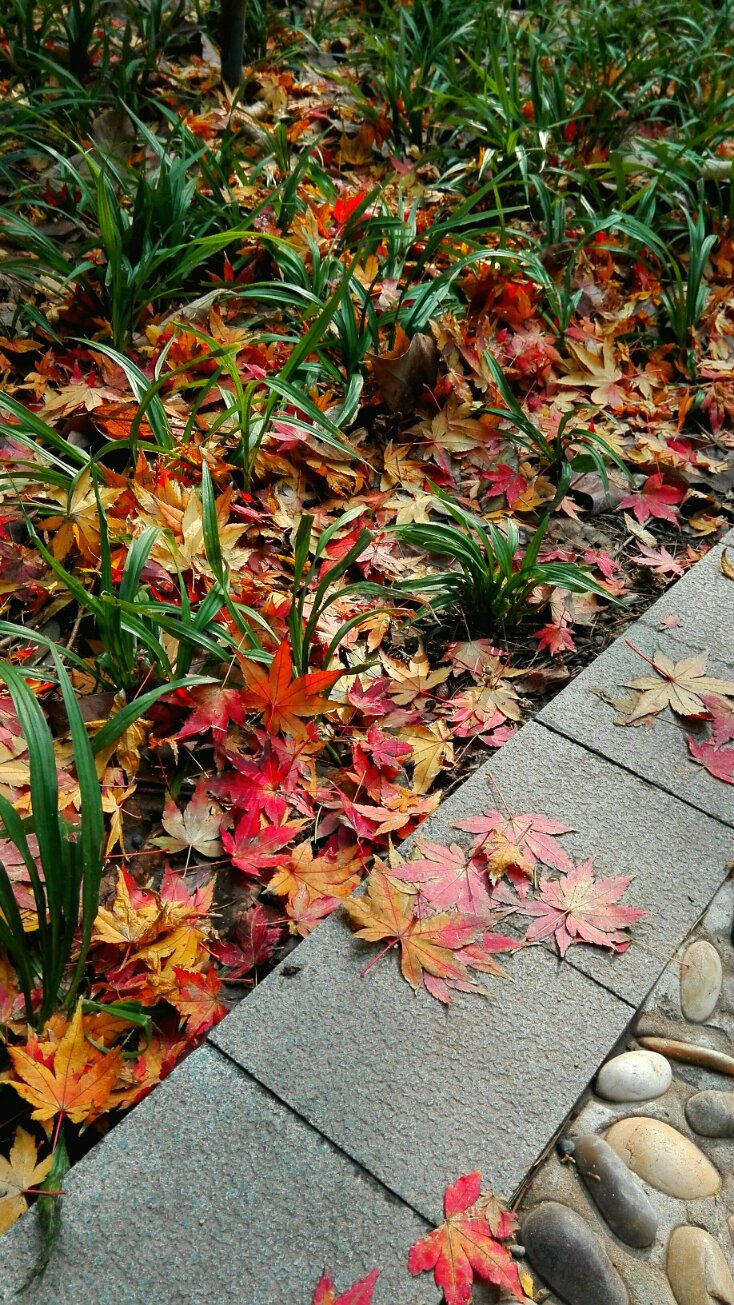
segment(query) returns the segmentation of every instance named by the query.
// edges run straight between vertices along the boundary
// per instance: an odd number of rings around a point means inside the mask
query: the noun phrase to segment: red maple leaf
[[[565,622],[561,621],[559,624],[551,623],[547,624],[533,636],[538,642],[539,649],[547,649],[553,655],[557,655],[564,651],[575,651],[576,647],[572,634]]]
[[[229,758],[236,770],[226,772],[214,779],[208,787],[211,792],[247,812],[256,811],[263,814],[273,823],[280,824],[289,806],[295,807],[304,815],[312,815],[312,807],[302,780],[302,765],[284,748],[282,739],[268,735],[260,752],[256,757],[245,758],[234,752]]]
[[[249,877],[259,878],[263,870],[275,868],[288,858],[280,854],[293,841],[304,825],[304,821],[297,821],[260,827],[260,816],[254,805],[251,810],[244,812],[233,833],[225,830],[222,835],[222,846],[231,858],[232,864]]]
[[[509,507],[520,498],[527,488],[527,483],[524,477],[507,464],[501,463],[489,471],[483,473],[483,478],[488,481],[490,493],[497,496],[504,496]]]
[[[689,736],[687,741],[690,754],[693,760],[705,768],[711,776],[726,783],[734,785],[734,747],[725,746],[734,742],[734,711],[718,697],[711,695],[702,695],[702,700],[711,716],[711,729],[709,737],[701,742]]]
[[[570,827],[537,813],[524,813],[516,815],[503,815],[499,810],[492,810],[483,815],[456,822],[456,827],[481,836],[475,842],[473,851],[482,853],[491,859],[493,841],[516,847],[531,870],[539,861],[566,874],[573,869],[573,862],[556,840],[558,836],[572,831]]]
[[[436,1285],[443,1290],[445,1305],[468,1305],[472,1298],[472,1286],[475,1276],[504,1289],[516,1299],[525,1299],[516,1266],[508,1250],[493,1236],[490,1224],[478,1205],[480,1198],[481,1173],[477,1172],[465,1176],[446,1188],[444,1199],[445,1222],[411,1247],[408,1259],[408,1270],[414,1274],[432,1269]]]
[[[681,576],[685,573],[685,569],[670,553],[667,548],[654,549],[641,544],[639,553],[631,556],[630,560],[639,566],[651,570],[660,575],[664,576],[668,575]]]
[[[625,497],[619,504],[620,508],[631,507],[636,518],[640,524],[644,524],[651,516],[662,519],[677,525],[677,516],[673,506],[680,503],[685,496],[684,491],[673,485],[665,484],[663,473],[656,473],[648,477],[640,490]]]
[[[258,966],[265,964],[273,955],[284,934],[284,926],[271,917],[261,905],[257,904],[246,909],[238,920],[231,940],[214,944],[210,948],[211,954],[228,969],[226,981],[234,981],[247,977]]]
[[[241,689],[228,689],[218,684],[197,686],[187,692],[194,708],[183,726],[176,736],[177,740],[183,741],[211,729],[216,755],[221,756],[223,743],[228,731],[229,722],[243,723],[244,715]]]
[[[485,867],[471,860],[467,860],[461,847],[454,843],[450,847],[418,838],[417,846],[422,856],[391,869],[390,874],[401,881],[420,885],[420,900],[436,911],[455,909],[463,913],[484,917],[491,912],[491,896]]]
[[[173,967],[179,987],[178,992],[169,994],[166,999],[186,1020],[186,1038],[194,1038],[205,1032],[221,1020],[229,1009],[220,998],[221,984],[215,969],[211,967],[204,973],[186,971],[177,967]]]
[[[330,689],[343,673],[342,669],[312,672],[294,679],[291,653],[287,641],[282,641],[268,669],[255,662],[243,662],[242,672],[247,688],[242,695],[243,708],[262,712],[264,725],[269,734],[288,733],[298,738],[305,736],[306,730],[302,718],[314,716],[333,706],[323,694]]]
[[[521,913],[537,919],[527,932],[527,942],[537,942],[553,934],[561,956],[565,955],[570,945],[583,942],[606,947],[621,953],[629,947],[631,938],[622,931],[646,914],[644,910],[618,905],[619,900],[632,881],[630,876],[595,880],[592,860],[588,860],[570,871],[563,880],[540,880],[539,899],[527,901],[519,907]]]
[[[335,1295],[335,1287],[331,1277],[326,1271],[315,1289],[312,1305],[371,1305],[374,1289],[379,1273],[376,1269],[339,1296]]]

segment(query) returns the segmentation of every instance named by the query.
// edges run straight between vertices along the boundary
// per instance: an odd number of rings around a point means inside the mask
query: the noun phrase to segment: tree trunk
[[[235,90],[243,84],[243,65],[247,0],[221,0],[220,44],[221,48],[221,72],[223,81],[231,90]]]

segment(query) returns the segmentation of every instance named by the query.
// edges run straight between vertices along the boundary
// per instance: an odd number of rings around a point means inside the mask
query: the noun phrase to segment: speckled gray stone
[[[618,697],[624,694],[624,685],[652,672],[648,664],[628,646],[627,639],[650,659],[658,649],[675,661],[690,655],[691,649],[665,634],[652,629],[646,622],[633,626],[542,711],[537,719],[566,737],[581,743],[706,813],[734,826],[734,799],[732,788],[711,776],[705,769],[690,759],[686,739],[690,734],[706,737],[701,726],[681,719],[667,709],[648,724],[630,726],[613,723],[622,713],[600,698],[598,691]],[[734,652],[729,665],[708,657],[708,671],[718,677],[734,681]],[[707,645],[703,637],[695,651],[703,651]],[[734,592],[734,582],[723,580],[727,584]]]
[[[685,1111],[687,1120],[691,1128],[701,1136],[717,1138],[734,1138],[734,1092],[719,1090],[705,1090],[691,1096],[686,1104]]]
[[[574,1209],[550,1200],[534,1208],[522,1222],[521,1234],[530,1263],[559,1297],[569,1305],[615,1305],[629,1305],[629,1296],[623,1281],[609,1260],[600,1239],[594,1235],[586,1221]]]
[[[509,1198],[574,1103],[600,1061],[626,1028],[632,1009],[568,965],[560,965],[542,948],[527,949],[506,961],[512,981],[487,979],[488,999],[459,992],[448,1010],[422,992],[416,997],[400,974],[395,953],[387,954],[362,977],[361,971],[378,950],[357,941],[341,918],[333,916],[297,949],[298,973],[286,976],[279,968],[212,1032],[213,1041],[425,1216],[439,1221],[443,1189],[459,1175],[479,1168],[492,1189]]]
[[[591,1134],[575,1137],[573,1156],[577,1171],[584,1181],[592,1199],[613,1232],[627,1244],[634,1247],[646,1247],[654,1243],[657,1227],[657,1216],[641,1182],[602,1138]]]
[[[669,631],[674,637],[696,649],[707,648],[716,657],[724,661],[734,661],[734,583],[721,573],[721,554],[726,547],[730,558],[734,558],[734,529],[646,612],[642,621],[657,630],[662,620],[671,615],[679,618],[680,624]]]
[[[0,1240],[0,1301],[36,1305],[201,1305],[227,1301],[243,1305],[310,1305],[314,1287],[327,1267],[342,1291],[375,1267],[382,1268],[375,1294],[375,1305],[436,1305],[438,1294],[427,1277],[418,1284],[405,1270],[408,1248],[427,1228],[422,1220],[212,1048],[198,1050],[74,1169],[66,1181],[61,1238],[44,1278],[17,1299],[16,1292],[34,1261],[36,1227],[34,1214],[27,1215]]]

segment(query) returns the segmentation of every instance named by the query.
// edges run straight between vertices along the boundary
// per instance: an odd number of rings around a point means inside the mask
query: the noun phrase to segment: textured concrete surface
[[[508,1198],[577,1099],[602,1057],[622,1034],[633,1012],[629,1006],[567,965],[561,967],[540,947],[518,954],[507,963],[513,980],[488,980],[489,998],[458,993],[449,1011],[423,993],[415,996],[399,974],[395,953],[388,954],[363,976],[360,972],[377,950],[357,942],[344,922],[334,916],[297,949],[297,974],[275,973],[213,1032],[213,1040],[273,1091],[429,1219],[439,1219],[443,1188],[460,1174],[481,1168],[486,1184]]]
[[[734,529],[648,610],[642,621],[657,630],[664,618],[672,615],[679,618],[679,625],[670,631],[674,637],[698,649],[709,649],[712,655],[724,661],[734,662],[734,582],[721,573],[721,557],[724,549],[728,550],[729,559],[734,562]]]
[[[342,1291],[377,1266],[382,1270],[375,1294],[376,1305],[436,1305],[438,1297],[429,1277],[412,1279],[405,1266],[409,1246],[427,1230],[422,1220],[212,1048],[198,1050],[71,1173],[66,1181],[61,1238],[45,1277],[19,1296],[17,1292],[35,1260],[37,1223],[30,1213],[0,1240],[0,1301],[34,1305],[199,1305],[228,1301],[236,1305],[310,1305],[314,1288],[326,1266]]]
[[[679,641],[655,630],[645,622],[633,626],[539,714],[538,720],[562,734],[579,742],[681,798],[698,809],[734,825],[734,788],[713,777],[688,755],[687,736],[704,739],[708,732],[702,724],[680,718],[667,708],[658,716],[636,725],[614,724],[622,712],[598,695],[602,693],[621,699],[625,695],[624,685],[653,672],[649,665],[628,646],[627,639],[650,659],[658,649],[675,661],[690,655],[690,649]],[[734,681],[734,653],[732,649],[730,666],[709,656],[707,670],[709,675]],[[695,651],[704,651],[706,643],[696,642]],[[734,582],[722,578],[734,594]],[[731,635],[734,640],[734,609],[733,605]]]

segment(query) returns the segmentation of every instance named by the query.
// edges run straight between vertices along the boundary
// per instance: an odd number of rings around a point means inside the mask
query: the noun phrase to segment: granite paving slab
[[[690,758],[686,739],[690,735],[700,741],[708,735],[704,724],[680,718],[667,708],[658,716],[636,725],[615,724],[622,712],[600,697],[600,692],[621,699],[626,691],[622,686],[654,671],[630,646],[630,642],[650,659],[658,649],[675,661],[690,655],[691,647],[654,629],[645,622],[633,626],[544,709],[536,719],[561,734],[586,746],[707,813],[734,826],[734,787],[715,778]],[[734,654],[730,665],[709,656],[707,670],[710,675],[734,681]],[[695,644],[695,651],[703,651],[707,644],[703,640]],[[723,580],[734,591],[734,581]]]
[[[214,1042],[429,1220],[440,1220],[443,1189],[459,1175],[479,1168],[491,1188],[509,1197],[575,1102],[602,1056],[621,1036],[633,1012],[630,1006],[570,966],[559,967],[550,955],[538,947],[511,958],[511,980],[489,980],[489,999],[459,993],[448,1010],[422,992],[416,997],[398,973],[395,954],[387,955],[363,976],[362,969],[376,951],[356,942],[342,918],[332,917],[298,948],[295,973],[277,970],[212,1033]]]
[[[723,551],[727,549],[730,560],[734,562],[734,529],[698,563],[693,567],[649,608],[642,619],[644,623],[658,629],[662,620],[670,616],[678,617],[679,623],[672,631],[675,637],[696,648],[708,648],[713,655],[724,661],[734,661],[734,582],[723,575],[720,564]]]
[[[422,825],[418,835],[440,842],[469,844],[472,837],[454,828],[455,822],[490,808],[506,807],[514,813],[538,812],[573,827],[560,841],[577,864],[592,856],[598,876],[635,876],[623,901],[649,912],[634,928],[635,943],[620,957],[595,947],[574,945],[566,960],[636,1007],[640,1005],[682,938],[688,933],[725,878],[734,853],[734,838],[729,828],[695,811],[665,792],[541,725],[531,723],[443,802],[439,810]],[[513,934],[512,919],[501,927]],[[543,945],[556,954],[552,940]],[[517,920],[517,932],[529,922]]]
[[[35,1261],[37,1226],[33,1212],[22,1219],[0,1241],[0,1301],[34,1305],[201,1305],[227,1301],[235,1305],[310,1305],[314,1287],[327,1267],[342,1291],[374,1268],[381,1267],[374,1305],[435,1305],[439,1297],[429,1278],[412,1279],[406,1270],[409,1245],[428,1230],[422,1219],[212,1047],[196,1051],[69,1174],[66,1182],[60,1240],[44,1277],[18,1296],[19,1289]]]

